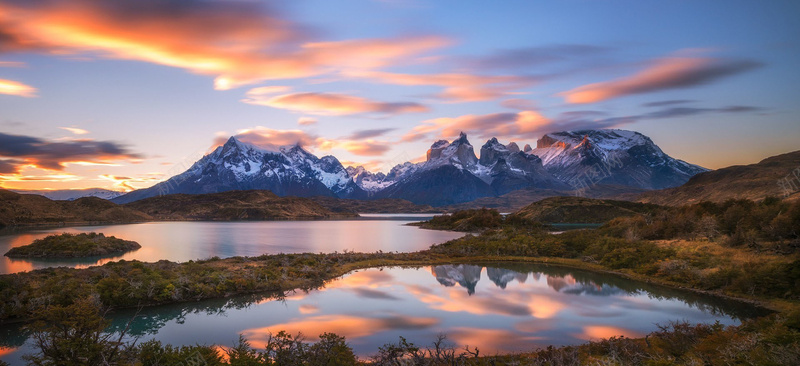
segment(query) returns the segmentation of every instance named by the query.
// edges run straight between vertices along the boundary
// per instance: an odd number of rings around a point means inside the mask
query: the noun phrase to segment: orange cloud
[[[547,129],[554,122],[535,111],[522,111],[517,113],[498,113],[483,115],[466,115],[454,118],[439,118],[425,121],[420,125],[415,127],[408,133],[402,137],[402,141],[416,141],[427,137],[431,134],[435,134],[439,137],[446,138],[458,135],[461,131],[481,137],[504,137],[508,138],[517,137],[536,137]]]
[[[263,94],[254,94],[248,93],[248,98],[241,100],[249,104],[260,105],[317,115],[348,115],[368,113],[388,114],[392,115],[408,113],[416,113],[430,111],[427,107],[417,103],[404,102],[398,103],[377,102],[364,98],[342,94],[328,93],[298,93],[288,94],[265,98]]]
[[[318,122],[317,119],[310,117],[300,117],[297,122],[299,126],[300,125],[312,125],[317,123]]]
[[[404,74],[362,70],[346,73],[347,76],[369,79],[389,84],[412,86],[427,85],[444,87],[443,91],[435,96],[441,99],[453,102],[469,102],[491,100],[506,96],[520,93],[514,91],[534,85],[537,80],[531,77],[519,76],[486,76],[456,73],[432,74]]]
[[[225,90],[266,80],[309,77],[347,68],[368,68],[388,65],[401,59],[449,44],[448,40],[440,37],[426,36],[389,39],[367,39],[326,42],[311,42],[305,27],[292,23],[263,2],[238,1],[232,2],[149,0],[118,0],[111,2],[73,0],[68,2],[55,1],[15,2],[0,5],[0,32],[10,35],[7,49],[45,52],[53,54],[79,54],[83,56],[141,61],[181,68],[197,74],[213,76],[215,89]]]
[[[566,102],[576,104],[597,102],[628,95],[653,92],[670,89],[685,88],[706,84],[728,76],[748,71],[761,65],[751,61],[738,61],[709,58],[671,57],[657,60],[649,67],[633,75],[615,80],[585,85],[559,94],[565,98]]]
[[[15,81],[0,79],[0,94],[12,95],[24,97],[36,97],[37,88],[32,87]]]
[[[304,147],[312,147],[317,146],[319,138],[304,131],[300,130],[278,130],[260,126],[256,127],[237,131],[235,137],[243,142],[270,149],[276,150],[283,146],[293,145],[298,144]],[[224,135],[218,134],[214,141],[215,146],[222,145],[227,141],[228,137]]]
[[[88,134],[90,132],[86,130],[78,128],[70,127],[60,127],[58,128],[63,129],[72,133],[78,135]]]
[[[5,164],[12,164],[18,168],[25,166],[34,166],[42,169],[53,170],[63,170],[68,163],[85,164],[103,164],[120,160],[136,161],[141,158],[140,154],[132,153],[124,145],[110,141],[101,141],[89,139],[61,140],[47,140],[35,137],[0,133],[0,159]]]
[[[356,155],[363,156],[373,156],[382,155],[390,149],[389,143],[385,142],[368,139],[369,140],[359,141],[354,140],[344,141],[328,140],[320,147],[324,150],[329,150],[333,148],[341,148]]]

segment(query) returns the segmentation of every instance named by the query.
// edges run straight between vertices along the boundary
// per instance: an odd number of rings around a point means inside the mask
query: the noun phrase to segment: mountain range
[[[195,194],[254,189],[269,190],[280,196],[312,197],[317,196],[353,199],[404,199],[420,205],[442,206],[472,201],[484,197],[498,197],[521,189],[537,189],[555,192],[569,192],[588,188],[600,184],[630,188],[635,191],[658,189],[679,186],[706,169],[668,156],[649,138],[637,132],[621,130],[584,130],[550,133],[538,140],[535,149],[528,144],[521,150],[516,142],[503,144],[493,137],[480,147],[479,157],[464,132],[454,141],[441,140],[434,142],[428,151],[424,162],[398,164],[385,174],[369,172],[361,166],[345,168],[334,156],[318,157],[297,145],[268,149],[243,142],[233,137],[196,162],[186,171],[149,188],[137,190],[113,199],[117,203],[126,203],[150,197],[176,193]]]
[[[44,196],[52,200],[63,200],[70,201],[85,197],[95,197],[110,200],[125,194],[125,192],[111,190],[100,188],[89,188],[85,189],[75,189],[53,190],[10,190],[20,194],[32,194]]]

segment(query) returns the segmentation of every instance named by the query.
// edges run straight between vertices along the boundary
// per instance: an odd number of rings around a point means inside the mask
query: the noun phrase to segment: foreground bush
[[[483,355],[478,348],[460,347],[447,341],[443,334],[427,345],[417,345],[401,337],[398,342],[382,346],[368,359],[357,358],[345,338],[331,333],[323,333],[316,342],[309,342],[301,335],[292,335],[282,331],[269,337],[266,344],[253,346],[243,337],[229,348],[205,345],[179,346],[165,345],[158,341],[149,341],[139,344],[125,339],[125,330],[117,333],[104,333],[107,324],[97,300],[85,299],[67,307],[51,306],[39,313],[40,320],[30,327],[35,330],[35,343],[39,352],[26,358],[31,365],[135,365],[150,366],[173,365],[221,365],[244,366],[269,365],[303,366],[342,365],[411,365],[426,366],[523,364],[528,365],[740,365],[800,365],[800,317],[796,314],[770,316],[745,322],[739,326],[726,327],[720,324],[694,324],[675,322],[659,326],[657,330],[640,339],[617,337],[589,342],[583,345],[547,348],[509,355]]]

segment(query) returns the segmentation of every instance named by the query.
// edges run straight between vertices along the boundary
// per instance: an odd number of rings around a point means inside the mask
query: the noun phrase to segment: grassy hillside
[[[800,187],[800,178],[794,178],[793,173],[796,169],[800,169],[800,151],[796,151],[767,158],[756,164],[726,167],[718,170],[701,173],[693,177],[685,184],[678,187],[644,193],[638,197],[637,201],[666,205],[677,206],[704,201],[721,202],[731,199],[761,200],[769,196],[784,197],[784,193],[790,193],[787,199],[792,200],[800,199],[800,190],[795,189],[785,192],[778,183],[788,176],[793,178],[794,187]]]
[[[331,197],[320,197],[311,198],[317,203],[333,212],[381,213],[439,213],[444,211],[428,205],[418,205],[406,200],[400,199],[391,199],[387,198],[383,199],[368,200],[342,199]]]
[[[86,197],[77,199],[73,201],[54,201],[39,195],[18,194],[7,190],[0,189],[0,227],[19,225],[54,225],[71,223],[128,222],[136,222],[152,220],[151,216],[135,210],[117,205],[109,201],[94,197]]]
[[[125,204],[124,207],[142,212],[159,220],[218,220],[222,221],[239,220],[311,219],[324,219],[358,217],[355,213],[350,211],[334,212],[326,208],[309,198],[289,197],[280,197],[269,191],[261,190],[250,190],[246,191],[231,191],[219,193],[193,195],[183,194],[177,194],[153,197]]]
[[[655,212],[664,209],[656,205],[624,201],[604,200],[570,196],[550,197],[531,204],[512,214],[514,216],[533,221],[544,223],[604,223],[618,217],[633,216]]]

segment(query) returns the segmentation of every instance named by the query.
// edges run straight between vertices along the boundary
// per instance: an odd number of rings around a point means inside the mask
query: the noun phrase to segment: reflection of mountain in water
[[[480,279],[481,272],[483,267],[481,266],[469,265],[441,265],[432,267],[432,273],[439,283],[445,286],[449,287],[453,286],[457,283],[467,289],[469,295],[474,294],[476,285]]]
[[[607,296],[627,293],[619,288],[606,284],[597,284],[592,281],[585,282],[576,280],[572,275],[569,274],[564,276],[546,276],[546,284],[558,292],[579,295]]]
[[[512,281],[512,280],[516,280],[520,283],[524,283],[527,279],[528,275],[527,273],[522,273],[507,269],[497,268],[491,267],[487,267],[487,275],[490,280],[497,286],[503,289],[505,289],[508,283]]]

